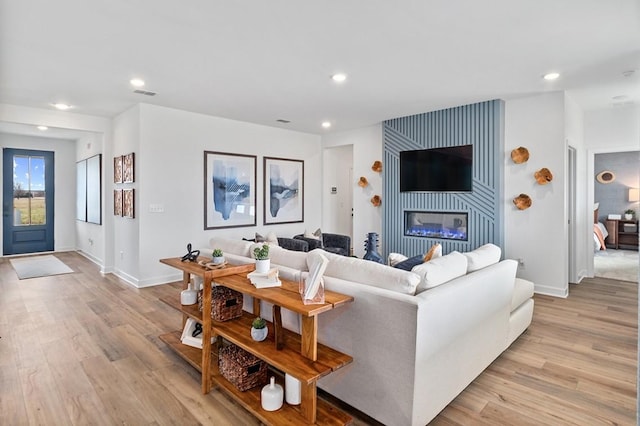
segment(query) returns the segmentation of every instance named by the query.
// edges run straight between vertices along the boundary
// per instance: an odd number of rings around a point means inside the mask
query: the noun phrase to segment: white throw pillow
[[[312,232],[305,230],[303,236],[306,238],[310,238],[318,240],[320,240],[322,236],[321,229],[319,228],[314,232],[312,234]]]
[[[473,272],[499,262],[501,254],[501,248],[493,244],[489,243],[481,246],[470,252],[463,253],[468,262],[467,269],[467,273]]]
[[[408,257],[402,254],[398,253],[390,253],[388,256],[388,265],[393,267],[399,263],[403,261],[408,259]]]
[[[412,272],[418,274],[421,279],[416,290],[416,294],[420,292],[437,286],[457,278],[466,274],[467,270],[467,258],[462,254],[456,251],[454,251],[446,255],[436,258],[416,266],[412,270]]]
[[[308,271],[307,261],[306,260],[307,256],[306,252],[287,250],[280,247],[270,247],[270,257],[272,265],[283,266],[301,271]]]

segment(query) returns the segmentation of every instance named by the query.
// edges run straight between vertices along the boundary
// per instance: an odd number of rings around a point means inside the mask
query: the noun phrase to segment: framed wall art
[[[256,202],[256,172],[257,156],[249,155],[204,151],[204,229],[212,229],[251,226],[256,226],[255,206]]]
[[[304,160],[299,160],[268,157],[264,157],[264,225],[271,224],[304,222]]]
[[[122,189],[122,216],[128,218],[135,218],[135,210],[134,206],[135,204],[134,189]]]
[[[122,156],[122,175],[123,173],[122,182],[125,183],[134,183],[134,167],[135,159],[134,152],[126,155]]]
[[[116,156],[118,157],[114,157],[114,183],[122,183],[123,179],[123,157],[121,156]]]
[[[114,215],[117,216],[122,216],[123,212],[123,194],[122,189],[116,189],[112,192],[114,192]]]

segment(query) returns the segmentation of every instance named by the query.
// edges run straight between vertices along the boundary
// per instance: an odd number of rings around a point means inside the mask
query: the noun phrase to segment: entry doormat
[[[43,256],[35,256],[11,259],[9,260],[17,274],[19,279],[25,279],[62,274],[73,273],[74,271],[53,255],[45,255]]]

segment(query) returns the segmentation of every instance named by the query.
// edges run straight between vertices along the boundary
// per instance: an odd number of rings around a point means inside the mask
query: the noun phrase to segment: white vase
[[[225,259],[224,256],[219,256],[221,257],[213,257],[212,259],[213,263],[217,265],[220,264],[224,263]]]
[[[301,384],[299,380],[289,374],[285,374],[285,399],[288,404],[293,405],[297,405],[301,403]]]
[[[262,408],[266,411],[275,411],[281,408],[283,404],[283,390],[281,385],[275,383],[275,377],[271,377],[270,384],[264,386],[261,392],[261,402]]]
[[[270,259],[266,259],[262,260],[256,260],[256,272],[261,273],[266,273],[269,271],[270,267]]]
[[[188,289],[183,290],[181,293],[181,304],[184,305],[192,305],[196,303],[197,301],[197,290],[193,289],[191,281],[189,284],[188,282]]]
[[[257,329],[253,327],[251,329],[251,337],[256,341],[261,341],[265,340],[268,334],[268,329],[265,325],[265,327],[261,329]]]
[[[625,214],[625,220],[629,221],[633,219],[633,215],[631,214]]]

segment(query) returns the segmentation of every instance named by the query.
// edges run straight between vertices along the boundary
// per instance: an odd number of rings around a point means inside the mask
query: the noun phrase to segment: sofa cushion
[[[271,264],[278,265],[301,271],[308,271],[307,260],[307,253],[305,252],[287,250],[280,247],[270,247],[270,252],[269,257],[271,260]]]
[[[501,248],[493,244],[489,243],[479,247],[472,251],[463,253],[467,260],[467,273],[473,272],[499,262],[501,254]]]
[[[515,278],[514,289],[511,304],[511,310],[512,312],[526,301],[533,297],[534,291],[534,284],[530,281],[519,278]]]
[[[438,286],[455,278],[465,275],[467,271],[467,257],[457,251],[453,251],[447,255],[433,259],[431,261],[423,263],[413,268],[412,271],[420,276],[421,280],[416,289],[416,293]]]
[[[330,261],[324,275],[332,277],[385,289],[405,294],[413,295],[420,280],[419,276],[411,272],[389,267],[379,263],[351,257],[342,256],[327,252],[321,249],[316,249],[308,253],[307,261],[308,265],[312,263],[314,258],[322,254]]]
[[[210,239],[209,243],[209,247],[212,249],[218,248],[222,250],[224,254],[234,254],[242,256],[250,257],[250,248],[253,243],[244,240],[225,238],[215,237]],[[201,253],[210,256],[212,253]]]

